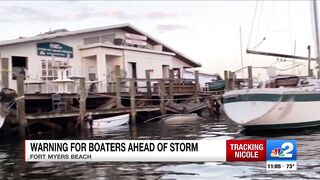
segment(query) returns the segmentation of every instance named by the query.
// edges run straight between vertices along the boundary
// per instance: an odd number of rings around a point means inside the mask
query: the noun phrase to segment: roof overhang
[[[96,32],[114,29],[122,29],[130,33],[134,33],[142,35],[147,36],[147,42],[148,42],[153,45],[157,45],[158,44],[163,46],[163,53],[173,53],[175,57],[181,60],[192,67],[201,67],[201,64],[187,57],[183,54],[166,45],[150,35],[142,31],[136,27],[128,23],[124,23],[126,24],[122,24],[92,28],[80,30],[71,31],[54,33],[55,34],[44,34],[36,36],[23,38],[5,41],[0,41],[0,47],[5,46],[23,43],[39,41],[47,40],[55,38],[70,36],[87,33]],[[154,51],[152,52],[156,52],[158,51]]]
[[[127,50],[143,52],[149,53],[160,54],[172,56],[175,56],[175,53],[168,52],[158,51],[147,49],[138,48],[132,47],[122,46],[100,43],[94,43],[96,44],[92,44],[81,46],[77,49],[81,50],[97,48],[109,48],[116,49]]]

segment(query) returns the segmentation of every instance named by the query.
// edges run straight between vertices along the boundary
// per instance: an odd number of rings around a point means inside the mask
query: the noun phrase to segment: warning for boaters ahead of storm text
[[[25,140],[25,160],[28,162],[51,161],[59,162],[80,161],[115,161],[126,162],[130,161],[141,162],[159,162],[163,161],[194,162],[227,161],[261,161],[266,162],[267,170],[297,170],[296,155],[296,140],[231,140]]]

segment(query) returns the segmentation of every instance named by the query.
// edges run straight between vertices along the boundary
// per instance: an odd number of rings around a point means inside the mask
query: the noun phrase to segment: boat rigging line
[[[257,13],[258,7],[258,5],[259,1],[256,1],[254,12],[253,17],[251,23],[251,28],[248,41],[247,46],[247,48],[248,50],[251,42],[251,40],[254,27],[254,25]]]
[[[317,0],[313,0],[312,5],[313,9],[314,23],[315,34],[316,48],[316,58],[318,65],[318,69],[317,78],[320,79],[320,67],[319,69],[320,63],[320,57],[319,59],[320,52],[319,35],[318,17],[317,6]]]

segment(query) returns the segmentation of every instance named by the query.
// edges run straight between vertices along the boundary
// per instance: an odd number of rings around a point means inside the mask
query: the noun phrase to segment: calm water
[[[255,135],[249,135],[243,132],[236,126],[231,124],[222,117],[204,120],[186,124],[167,125],[163,123],[157,122],[139,126],[135,129],[128,127],[121,127],[108,131],[82,132],[79,136],[84,139],[228,139],[232,138],[239,139],[294,139],[298,140],[298,171],[294,172],[266,172],[264,162],[256,162],[252,163],[248,162],[228,163],[215,162],[201,163],[161,163],[157,162],[153,163],[110,163],[106,162],[100,163],[53,163],[49,162],[29,163],[25,163],[23,159],[24,154],[23,145],[16,143],[4,143],[0,144],[0,179],[57,179],[61,178],[68,179],[133,179],[213,179],[320,179],[320,129],[311,129],[287,133],[276,134],[266,133]],[[48,138],[68,139],[77,137],[73,134],[69,134],[62,137],[58,137],[54,134],[44,134]]]

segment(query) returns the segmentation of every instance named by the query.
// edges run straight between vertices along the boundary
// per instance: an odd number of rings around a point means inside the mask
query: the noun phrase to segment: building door
[[[16,56],[12,56],[11,58],[12,70],[12,79],[15,80],[17,75],[21,75],[25,76],[26,75],[27,67],[27,57]]]
[[[128,62],[128,66],[127,71],[128,69],[127,76],[129,78],[137,78],[137,74],[136,63],[134,62]]]
[[[136,79],[137,77],[137,72],[136,63],[134,62],[128,62],[128,66],[127,71],[128,69],[127,76],[129,78],[134,78]],[[137,84],[138,86],[137,80],[135,83],[136,90],[137,92]],[[130,86],[130,84],[127,84],[127,86]]]

